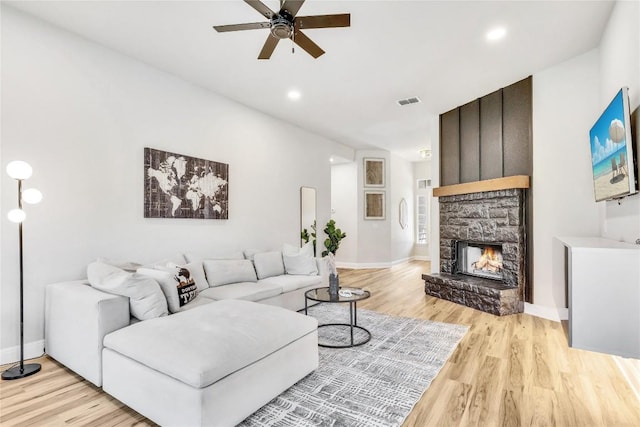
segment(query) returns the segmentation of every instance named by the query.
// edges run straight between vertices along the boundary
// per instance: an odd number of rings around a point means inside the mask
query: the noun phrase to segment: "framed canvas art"
[[[365,212],[364,219],[367,220],[385,220],[385,191],[364,191],[364,208]]]
[[[364,158],[364,187],[385,187],[385,158]]]
[[[227,164],[149,148],[144,148],[144,218],[184,218],[207,219],[228,219],[228,195],[229,165]]]

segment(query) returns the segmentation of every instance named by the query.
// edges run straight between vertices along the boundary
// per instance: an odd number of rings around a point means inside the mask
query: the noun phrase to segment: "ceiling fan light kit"
[[[269,59],[281,39],[290,39],[313,57],[317,58],[325,53],[320,47],[303,33],[300,29],[350,27],[350,14],[319,15],[315,16],[295,17],[305,0],[285,0],[280,2],[281,7],[277,14],[259,0],[243,0],[262,15],[269,19],[269,22],[224,25],[212,27],[218,32],[227,32],[266,28],[270,28],[270,33],[257,59]]]

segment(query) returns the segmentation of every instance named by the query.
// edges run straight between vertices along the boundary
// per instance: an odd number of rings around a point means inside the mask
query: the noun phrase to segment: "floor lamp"
[[[7,174],[18,182],[18,208],[8,212],[8,217],[11,222],[18,223],[19,231],[19,263],[20,285],[20,365],[8,369],[2,373],[2,380],[10,380],[22,378],[32,375],[41,370],[41,364],[24,364],[24,330],[23,295],[23,222],[26,218],[26,214],[22,208],[22,202],[33,204],[39,203],[42,198],[41,192],[32,188],[22,191],[22,181],[28,179],[32,173],[32,168],[28,163],[21,161],[12,161],[7,166]]]

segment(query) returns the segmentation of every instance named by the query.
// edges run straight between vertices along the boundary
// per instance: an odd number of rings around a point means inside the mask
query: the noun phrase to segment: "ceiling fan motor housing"
[[[281,39],[287,39],[291,37],[293,33],[294,29],[293,18],[290,14],[284,11],[280,14],[275,16],[271,19],[271,23],[270,30],[272,36]]]

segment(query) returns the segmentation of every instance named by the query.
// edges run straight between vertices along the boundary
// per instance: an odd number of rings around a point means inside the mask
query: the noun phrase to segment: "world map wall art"
[[[207,219],[228,219],[228,193],[229,165],[227,164],[149,148],[144,148],[144,218],[184,218]]]

